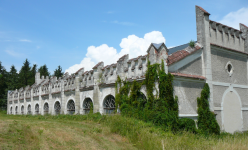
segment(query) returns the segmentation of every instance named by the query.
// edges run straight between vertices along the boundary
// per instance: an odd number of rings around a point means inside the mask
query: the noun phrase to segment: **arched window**
[[[29,116],[31,113],[31,105],[29,104],[27,109],[28,111]]]
[[[110,114],[114,112],[115,108],[115,100],[114,96],[110,95],[109,95],[107,96],[106,96],[103,103],[104,111],[106,114]]]
[[[139,106],[138,107],[146,108],[145,107],[145,106],[147,102],[146,96],[141,92],[139,92],[137,96],[138,96],[137,102],[138,100]]]
[[[61,107],[59,102],[57,101],[54,106],[55,114],[57,114],[55,115],[60,114]]]
[[[18,106],[16,106],[15,109],[15,114],[18,114]]]
[[[24,114],[24,106],[22,106],[21,109],[21,114]]]
[[[83,103],[83,106],[84,114],[88,114],[90,112],[91,106],[93,109],[93,104],[91,99],[90,98],[86,98]]]
[[[35,107],[35,113],[38,114],[39,114],[39,104],[36,104]]]
[[[49,106],[48,103],[45,103],[44,106],[43,111],[44,109],[44,114],[48,114],[49,110]]]
[[[12,114],[12,107],[10,107],[10,114]]]
[[[74,114],[75,112],[75,104],[73,100],[69,100],[67,104],[67,110],[68,114]]]

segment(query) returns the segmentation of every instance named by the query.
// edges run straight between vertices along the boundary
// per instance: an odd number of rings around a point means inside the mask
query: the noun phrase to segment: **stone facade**
[[[146,55],[130,59],[128,54],[123,56],[115,63],[110,65],[104,66],[104,62],[100,62],[89,71],[86,71],[82,68],[70,76],[67,72],[62,78],[51,77],[50,79],[43,77],[40,78],[40,73],[36,74],[34,85],[21,88],[14,91],[9,91],[8,96],[8,114],[42,114],[50,114],[54,115],[59,114],[87,114],[92,103],[94,112],[99,112],[103,114],[113,112],[115,105],[115,82],[118,76],[131,82],[135,80],[140,81],[144,80],[144,76],[147,68],[148,59],[152,64],[159,63],[164,60],[166,73],[169,72],[174,75],[174,94],[178,96],[179,100],[179,117],[187,117],[197,120],[197,100],[204,85],[204,83],[208,83],[210,87],[210,95],[209,102],[211,110],[215,112],[217,121],[220,125],[222,130],[232,133],[235,131],[243,131],[248,130],[248,63],[247,59],[248,53],[248,27],[240,23],[240,31],[209,19],[209,13],[197,5],[196,8],[197,41],[194,47],[186,46],[179,49],[175,48],[167,49],[164,43],[157,44],[153,43],[149,46]],[[146,91],[144,86],[140,89],[146,97]],[[174,52],[168,56],[170,50]]]

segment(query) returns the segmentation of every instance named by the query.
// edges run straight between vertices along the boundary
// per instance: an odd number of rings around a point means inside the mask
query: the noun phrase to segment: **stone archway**
[[[106,114],[110,114],[114,112],[115,108],[115,97],[111,95],[107,95],[104,100],[103,103],[104,113]]]
[[[21,109],[21,114],[24,114],[24,106],[22,104]]]
[[[38,115],[39,113],[39,104],[36,104],[35,107],[35,114]]]
[[[73,100],[69,100],[67,104],[67,113],[71,115],[75,113],[75,102]]]
[[[55,115],[56,115],[60,114],[61,106],[59,101],[56,101],[54,105],[54,109]]]
[[[43,110],[44,112],[43,111],[44,115],[45,115],[49,113],[49,106],[47,102],[44,104]]]
[[[223,98],[223,105],[222,103],[223,108],[222,117],[222,121],[223,127],[226,132],[233,133],[236,131],[242,131],[243,121],[242,116],[241,103],[240,98],[237,92],[235,91],[227,91],[229,92],[225,92]]]
[[[93,109],[92,105],[93,107],[93,103],[91,99],[92,98],[85,98],[85,99],[83,103],[83,113],[86,114],[90,113],[91,106]],[[92,111],[93,111],[93,110],[92,109]]]
[[[16,106],[15,109],[15,114],[18,114],[18,106]]]

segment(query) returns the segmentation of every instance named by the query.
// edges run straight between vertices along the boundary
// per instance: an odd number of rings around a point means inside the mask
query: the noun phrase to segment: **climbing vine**
[[[205,85],[201,93],[201,97],[197,98],[198,110],[198,131],[196,128],[195,121],[191,119],[187,118],[179,119],[178,114],[178,97],[173,95],[173,77],[170,73],[166,74],[164,67],[164,63],[163,60],[161,64],[156,64],[150,65],[149,60],[147,68],[145,75],[145,79],[142,83],[135,80],[132,83],[126,80],[122,81],[118,75],[116,83],[116,111],[119,107],[122,115],[136,118],[147,122],[151,122],[156,125],[160,126],[165,130],[169,130],[174,132],[178,131],[183,130],[189,131],[194,133],[213,134],[220,134],[220,128],[217,122],[213,113],[209,111],[209,106],[208,99],[210,91],[207,82]],[[141,91],[141,86],[145,86],[147,95],[146,98]],[[158,87],[158,89],[155,88]]]
[[[150,65],[150,62],[148,62],[147,70],[145,75],[145,79],[142,83],[135,80],[131,83],[127,81],[122,81],[118,76],[116,83],[116,108],[120,107],[121,114],[126,116],[133,117],[143,120],[147,122],[151,122],[162,127],[166,130],[170,130],[175,131],[178,129],[178,103],[177,98],[178,97],[174,98],[173,93],[173,87],[172,83],[173,81],[173,77],[170,73],[166,75],[164,68],[164,63],[162,60],[162,65],[156,64]],[[146,89],[147,97],[145,97],[141,91],[141,87],[144,85]],[[158,89],[156,89],[156,82],[158,85]]]

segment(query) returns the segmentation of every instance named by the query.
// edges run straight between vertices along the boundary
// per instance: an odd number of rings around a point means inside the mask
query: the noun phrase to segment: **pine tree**
[[[7,106],[7,81],[6,83],[7,79],[8,73],[2,65],[1,60],[0,62],[0,76],[1,74],[0,79],[0,108],[4,107],[5,109]]]
[[[10,69],[10,72],[8,74],[8,84],[7,82],[8,86],[8,90],[13,90],[21,88],[19,87],[18,84],[19,79],[18,78],[19,76],[16,69],[14,65],[12,65]]]
[[[29,84],[29,80],[31,75],[31,69],[29,61],[26,59],[24,62],[19,74],[19,87],[25,87]]]
[[[60,67],[59,65],[57,69],[55,69],[54,74],[54,76],[58,77],[56,78],[62,77],[64,73],[62,71],[61,65]]]
[[[209,106],[208,97],[209,99],[210,92],[209,87],[207,83],[205,83],[204,87],[201,93],[201,97],[199,98],[198,96],[197,100],[198,110],[197,109],[198,115],[198,120],[197,125],[198,123],[198,129],[204,134],[220,134],[220,128],[215,118],[214,113],[210,111]]]
[[[50,74],[46,65],[46,64],[42,66],[38,69],[38,73],[39,71],[40,73],[41,78],[42,76],[47,77],[45,76],[50,76]]]

